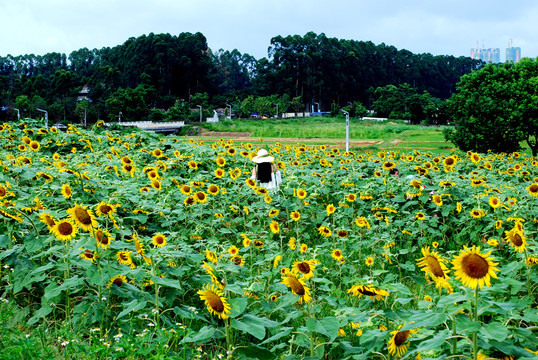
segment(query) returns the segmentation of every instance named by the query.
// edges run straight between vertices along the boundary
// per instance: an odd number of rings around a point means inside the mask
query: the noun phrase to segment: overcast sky
[[[538,1],[534,0],[404,0],[170,0],[0,0],[0,56],[30,54],[42,55],[49,52],[69,53],[84,47],[91,49],[117,46],[129,38],[151,33],[168,33],[175,35],[185,32],[204,34],[211,49],[238,50],[243,53],[248,53],[258,59],[266,57],[271,38],[278,35],[304,35],[310,31],[332,37],[392,45],[399,49],[406,49],[416,53],[430,53],[437,55],[469,56],[471,47],[501,48],[501,61],[505,61],[505,50],[511,38],[514,47],[521,47],[523,56],[536,58],[538,54]]]

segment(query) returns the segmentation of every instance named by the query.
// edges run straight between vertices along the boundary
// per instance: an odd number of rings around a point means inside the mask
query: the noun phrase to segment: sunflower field
[[[70,126],[66,132],[43,128],[29,119],[20,123],[5,123],[0,126],[0,314],[19,314],[16,320],[36,329],[52,329],[58,356],[94,359],[114,358],[223,359],[538,359],[538,256],[536,242],[538,226],[538,161],[522,153],[482,154],[453,151],[441,156],[418,152],[345,152],[324,146],[236,143],[228,139],[207,143],[138,131],[111,131],[98,124],[88,130]],[[283,175],[280,190],[270,193],[250,179],[254,155],[262,146],[270,152]],[[4,316],[4,325],[14,320]]]

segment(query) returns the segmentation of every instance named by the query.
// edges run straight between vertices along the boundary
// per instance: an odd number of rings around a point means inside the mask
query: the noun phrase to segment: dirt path
[[[199,135],[186,138],[198,141],[214,142],[221,139],[228,140],[233,140],[239,142],[243,142],[258,143],[263,142],[274,143],[278,142],[282,144],[298,144],[325,145],[330,148],[345,148],[346,143],[343,140],[331,138],[263,138],[253,137],[251,132],[216,132],[204,131]],[[415,144],[420,143],[438,143],[438,141],[406,141],[399,139],[395,139],[388,142],[381,140],[350,140],[349,145],[352,148],[360,148],[384,145],[383,148],[389,149],[396,146],[400,149],[416,149],[417,145],[413,146],[405,147],[406,144],[411,143]],[[420,149],[433,149],[435,148],[421,146]]]

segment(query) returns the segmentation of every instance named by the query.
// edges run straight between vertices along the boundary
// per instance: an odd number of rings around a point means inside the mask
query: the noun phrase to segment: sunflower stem
[[[452,333],[453,337],[452,342],[452,355],[456,355],[457,349],[457,341],[456,334],[457,336],[456,318],[456,314],[453,314],[452,317]]]
[[[531,288],[530,275],[530,264],[528,260],[528,253],[526,248],[524,249],[525,253],[525,263],[527,267],[526,275],[527,281],[527,283],[528,297],[531,298],[532,292]]]
[[[473,359],[476,360],[478,359],[478,348],[477,339],[478,331],[474,331],[476,332],[473,332],[472,340],[473,348]],[[476,286],[475,291],[475,305],[473,311],[474,309],[474,321],[478,322],[478,298],[479,288],[480,287]]]
[[[227,318],[224,320],[225,326],[225,332],[226,342],[228,354],[231,354],[232,347],[230,335],[229,324],[229,318]]]

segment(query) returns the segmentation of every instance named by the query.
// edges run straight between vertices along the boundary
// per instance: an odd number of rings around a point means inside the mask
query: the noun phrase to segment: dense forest
[[[274,114],[274,105],[278,104],[278,113],[308,111],[315,105],[316,110],[329,111],[348,106],[372,109],[385,116],[380,99],[388,93],[411,93],[424,114],[424,100],[433,105],[450,97],[462,75],[482,67],[484,63],[467,57],[435,56],[428,54],[416,54],[384,44],[377,45],[368,41],[344,40],[310,32],[303,36],[277,36],[271,39],[267,58],[258,59],[235,50],[210,50],[203,34],[182,33],[177,36],[166,34],[151,34],[129,39],[124,43],[112,48],[93,49],[81,48],[68,55],[61,53],[49,53],[41,56],[31,54],[0,57],[0,119],[5,120],[18,116],[12,109],[19,108],[21,117],[38,117],[37,109],[46,109],[52,121],[77,122],[87,113],[89,123],[98,119],[113,120],[121,111],[125,120],[197,119],[198,104],[209,115],[217,108],[225,108],[230,103],[236,116],[247,116],[255,110]],[[88,94],[80,94],[83,88],[89,90]],[[411,105],[401,112],[410,112]]]

